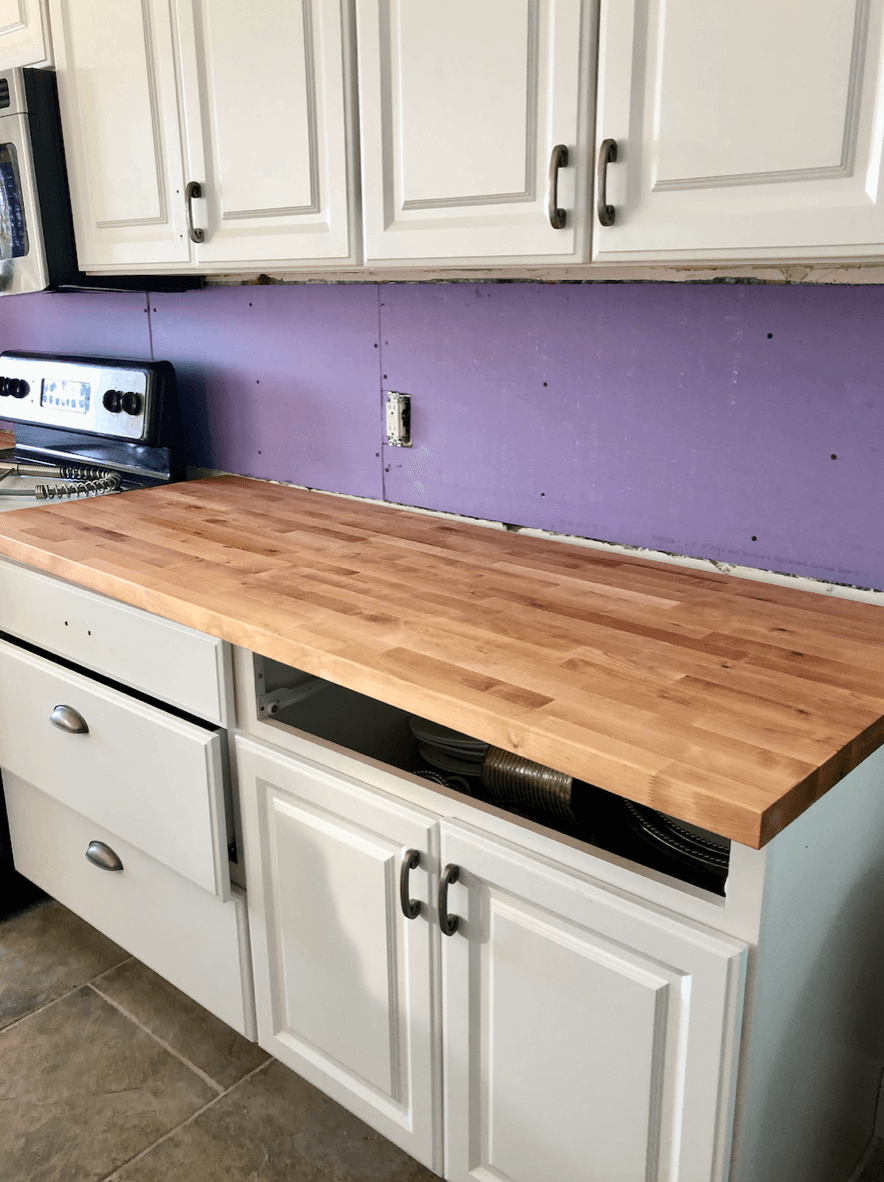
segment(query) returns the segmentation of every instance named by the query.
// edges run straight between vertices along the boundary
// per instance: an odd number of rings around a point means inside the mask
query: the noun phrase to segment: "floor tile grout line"
[[[100,1182],[118,1182],[120,1172],[147,1155],[168,1139],[193,1122],[209,1108],[215,1104],[224,1096],[262,1070],[266,1068],[275,1061],[270,1058],[243,1076],[219,1095],[213,1098],[183,1121],[154,1142],[117,1167],[112,1173]]]
[[[53,999],[34,1009],[29,1011],[11,1022],[0,1028],[0,1038],[8,1031],[30,1018],[42,1012],[46,1009],[58,1003],[79,990],[88,987],[88,982],[84,982],[69,989],[58,997]]]
[[[91,985],[95,982],[100,980],[121,967],[126,964],[136,960],[135,956],[127,955],[124,960],[91,978],[85,983]]]
[[[113,1007],[154,1040],[165,1050],[195,1073],[201,1080],[217,1092],[218,1096],[222,1095],[227,1089],[194,1064],[154,1032],[117,1001],[103,993],[93,982],[88,986],[100,997]]]

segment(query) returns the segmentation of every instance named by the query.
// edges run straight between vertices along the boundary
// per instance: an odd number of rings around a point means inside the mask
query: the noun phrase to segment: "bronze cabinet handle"
[[[420,914],[421,904],[419,900],[413,900],[409,898],[409,878],[410,870],[416,868],[420,862],[420,852],[414,849],[408,849],[404,855],[401,867],[399,884],[400,888],[400,903],[402,911],[406,919],[414,919]]]
[[[440,882],[438,898],[438,911],[441,929],[444,935],[451,936],[458,930],[459,922],[459,917],[448,913],[447,904],[448,888],[450,884],[457,882],[460,874],[460,868],[456,865],[450,864],[445,868]]]
[[[71,734],[86,734],[89,730],[87,723],[80,713],[72,707],[62,704],[55,706],[50,716],[50,722],[59,729]]]
[[[200,183],[192,181],[187,184],[185,196],[188,230],[190,239],[195,243],[201,243],[204,241],[205,233],[203,229],[194,227],[192,203],[194,199],[199,199],[202,195]]]
[[[615,208],[607,203],[606,190],[607,168],[608,164],[616,162],[618,153],[617,141],[609,138],[603,141],[600,148],[598,160],[596,185],[597,199],[597,212],[600,223],[604,226],[614,225],[616,213]]]
[[[558,203],[557,186],[559,168],[568,166],[569,155],[567,146],[560,144],[553,147],[549,167],[548,192],[548,215],[550,223],[553,229],[560,229],[565,227],[567,216],[566,210],[557,207]]]

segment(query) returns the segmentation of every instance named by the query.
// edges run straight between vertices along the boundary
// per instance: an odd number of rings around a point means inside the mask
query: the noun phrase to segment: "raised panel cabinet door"
[[[607,167],[607,201],[615,210],[613,226],[594,219],[593,261],[785,260],[880,257],[884,251],[884,186],[882,182],[884,99],[882,0],[817,0],[811,7],[796,0],[693,3],[689,0],[603,0],[601,13],[596,153],[610,137],[618,143],[617,160]]]
[[[577,0],[450,0],[445,4],[428,4],[423,0],[357,0],[365,248],[366,262],[413,263],[428,260],[586,261],[587,147],[592,127],[591,99],[586,86],[595,5]],[[554,151],[560,144],[568,150],[567,164],[551,170]],[[549,206],[565,211],[564,226],[553,228]]]
[[[173,263],[187,264],[191,258],[185,211],[185,179],[172,29],[168,4],[157,0],[50,0],[61,112],[79,263],[86,270],[125,266],[135,272],[149,271],[152,266]]]
[[[351,223],[356,224],[351,55],[352,43],[348,5],[341,0],[271,0],[245,9],[237,0],[187,0],[194,23],[180,19],[183,87],[194,177],[204,188],[207,221],[204,240],[196,246],[199,264],[286,264],[314,260],[357,261]],[[196,158],[202,143],[202,176]]]
[[[52,65],[52,52],[47,15],[45,9],[45,0],[0,0],[0,70],[23,66],[42,67]]]
[[[460,873],[448,890],[448,912],[458,917],[457,931],[442,940],[446,1178],[451,1182],[550,1182],[708,1182],[726,1177],[746,945],[628,899],[458,823],[442,821],[441,862],[443,876],[450,865]]]
[[[441,1172],[438,1148],[438,1034],[431,981],[430,875],[436,867],[430,846],[433,815],[395,801],[308,761],[262,749],[257,743],[236,740],[249,881],[248,894],[253,946],[259,1041],[263,1047],[431,1169]],[[421,862],[407,874],[408,899],[421,903],[417,916],[406,919],[400,902],[400,878],[407,851],[416,850]]]

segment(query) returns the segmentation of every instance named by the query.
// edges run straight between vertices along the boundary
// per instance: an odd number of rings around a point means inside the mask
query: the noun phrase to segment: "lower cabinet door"
[[[442,821],[441,856],[443,883],[449,866],[459,870],[447,893],[448,912],[459,921],[451,938],[442,937],[446,1180],[502,1182],[705,1182],[726,1177],[746,948],[742,943],[642,905],[462,825]]]
[[[429,881],[436,868],[430,845],[435,815],[403,804],[338,773],[333,773],[305,759],[275,753],[247,740],[237,740],[243,826],[249,870],[248,899],[252,931],[259,1042],[264,1048],[430,1168],[441,1173],[437,1027],[431,983],[432,936]],[[420,860],[403,878],[403,863],[412,849]],[[406,918],[402,904],[403,897],[420,905],[413,918]]]

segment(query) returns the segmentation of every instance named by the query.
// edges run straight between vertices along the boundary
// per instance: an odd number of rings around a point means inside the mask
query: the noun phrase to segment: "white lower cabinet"
[[[438,1035],[434,1004],[429,875],[435,868],[430,842],[436,818],[429,812],[390,799],[308,761],[279,755],[238,739],[239,774],[249,880],[249,909],[256,922],[253,945],[259,1041],[263,1047],[428,1166],[440,1171],[438,1144]],[[418,852],[421,863],[408,874],[408,897],[420,901],[420,914],[407,921],[399,903],[403,858],[410,849]]]
[[[0,641],[0,765],[81,813],[101,820],[110,830],[205,889],[228,899],[230,882],[224,784],[224,756],[222,736],[217,730],[178,717],[160,706],[140,701],[121,689],[113,688],[6,641]]]
[[[260,1044],[451,1182],[550,1182],[704,1182],[726,1178],[746,952],[745,943],[626,896],[506,841],[393,798],[322,764],[237,739],[249,883],[249,901]],[[457,930],[443,935],[439,869],[459,871],[444,893]],[[403,869],[412,848],[421,856],[401,892]],[[402,897],[421,903],[415,919],[406,918]]]
[[[546,1182],[562,1178],[574,1182],[706,1182],[726,1176],[746,945],[632,900],[460,823],[441,821],[441,861],[444,868],[458,867],[458,879],[449,887],[447,913],[457,915],[458,928],[443,944],[443,1033],[446,1178],[452,1181]]]
[[[248,921],[244,894],[234,889],[226,903],[104,827],[4,769],[3,782],[16,867],[18,871],[239,1032],[254,1039],[253,1001],[248,949]],[[86,854],[93,842],[100,842],[117,856],[121,865],[113,873],[95,864]]]

